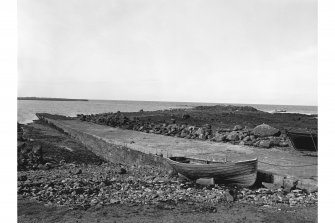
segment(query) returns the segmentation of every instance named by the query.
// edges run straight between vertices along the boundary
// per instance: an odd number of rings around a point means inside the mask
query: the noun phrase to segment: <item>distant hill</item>
[[[59,98],[52,98],[36,97],[18,97],[17,100],[36,100],[51,101],[89,101],[86,99],[75,99]]]

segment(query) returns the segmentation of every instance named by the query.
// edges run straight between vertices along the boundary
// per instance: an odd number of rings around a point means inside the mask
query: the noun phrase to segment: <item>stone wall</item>
[[[83,143],[86,146],[94,153],[107,161],[117,163],[121,163],[143,165],[152,165],[159,166],[163,168],[169,169],[171,168],[163,157],[151,154],[146,154],[142,152],[130,149],[125,146],[117,145],[108,142],[101,138],[84,132],[73,129],[60,123],[59,121],[50,119],[43,117],[38,117],[42,120],[58,129],[60,129],[66,134],[67,134]]]

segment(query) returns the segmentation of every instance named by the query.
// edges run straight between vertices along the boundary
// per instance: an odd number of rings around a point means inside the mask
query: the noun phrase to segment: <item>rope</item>
[[[297,166],[293,165],[289,166],[285,165],[287,166],[275,164],[259,161],[258,162],[265,164],[276,166],[285,167],[301,167],[312,166],[316,166],[319,164],[313,164],[303,165]]]

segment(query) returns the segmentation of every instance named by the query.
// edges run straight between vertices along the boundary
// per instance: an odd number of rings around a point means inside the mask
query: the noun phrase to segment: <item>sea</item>
[[[190,108],[203,105],[228,105],[251,106],[259,110],[267,112],[273,112],[276,110],[286,110],[287,113],[318,114],[318,106],[286,105],[277,105],[255,104],[238,104],[224,103],[178,102],[168,102],[146,101],[136,101],[114,100],[100,100],[78,101],[53,101],[31,100],[18,100],[17,103],[18,107],[17,116],[17,122],[25,124],[37,119],[35,113],[48,113],[69,116],[75,116],[78,114],[93,114],[109,112],[115,112],[119,111],[124,112],[136,112],[142,109],[145,111],[150,111],[180,108]]]

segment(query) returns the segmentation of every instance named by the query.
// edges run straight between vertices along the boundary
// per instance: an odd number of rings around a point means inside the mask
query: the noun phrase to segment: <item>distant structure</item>
[[[18,97],[17,100],[36,100],[51,101],[88,101],[88,99],[75,99],[59,98],[51,98],[35,97]]]

